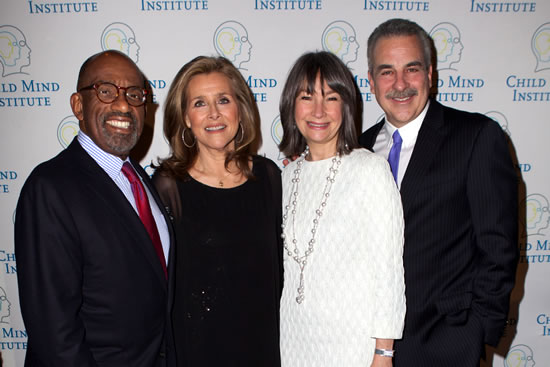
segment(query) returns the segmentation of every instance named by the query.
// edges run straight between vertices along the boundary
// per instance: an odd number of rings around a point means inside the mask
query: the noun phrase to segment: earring
[[[193,136],[194,138],[192,143],[191,144],[187,144],[185,140],[185,131],[189,129],[184,128],[182,132],[182,140],[184,145],[188,148],[192,148],[196,143],[196,137]]]
[[[241,130],[241,134],[242,132],[240,140],[236,140],[237,145],[238,144],[241,144],[244,139],[244,129],[242,123],[239,123],[240,128]]]

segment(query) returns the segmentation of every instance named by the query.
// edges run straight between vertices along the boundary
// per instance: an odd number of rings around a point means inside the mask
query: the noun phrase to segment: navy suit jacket
[[[149,236],[137,214],[122,192],[105,172],[84,150],[75,138],[68,148],[52,159],[36,167],[24,184],[17,207],[15,227],[15,248],[21,309],[28,336],[28,345],[25,366],[77,367],[138,367],[171,366],[171,332],[168,316],[172,293]],[[160,200],[147,175],[141,167],[133,162],[134,166],[168,219]],[[169,225],[171,241],[168,272],[171,281],[174,267],[174,244],[172,231]]]
[[[517,191],[518,181],[508,149],[507,140],[499,125],[485,116],[448,108],[432,100],[419,132],[412,155],[401,184],[401,192],[405,221],[404,261],[407,309],[403,339],[396,343],[395,366],[460,366],[477,365],[485,343],[496,345],[505,326],[509,305],[509,296],[513,287],[518,254],[517,245]],[[372,150],[377,136],[385,121],[383,120],[363,133],[360,138],[361,145]]]

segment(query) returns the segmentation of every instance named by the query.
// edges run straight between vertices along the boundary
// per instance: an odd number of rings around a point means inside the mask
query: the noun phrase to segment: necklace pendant
[[[305,294],[304,278],[303,271],[303,267],[300,274],[300,278],[299,287],[297,288],[298,296],[296,297],[296,301],[299,305],[300,304],[304,301],[305,297],[304,292]]]
[[[219,183],[219,187],[223,187],[224,185],[223,186],[223,181],[220,180]]]

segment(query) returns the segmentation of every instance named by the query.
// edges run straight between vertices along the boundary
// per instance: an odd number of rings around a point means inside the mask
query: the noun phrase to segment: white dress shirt
[[[410,161],[420,128],[427,112],[430,103],[429,100],[422,112],[414,119],[399,129],[390,123],[386,117],[384,126],[380,130],[373,146],[373,151],[387,159],[393,143],[392,137],[395,130],[399,130],[399,133],[402,139],[402,144],[397,175],[397,185],[400,189],[402,180],[404,176],[408,165]]]
[[[133,193],[131,188],[131,184],[121,170],[125,161],[104,151],[95,144],[90,137],[81,131],[78,132],[78,141],[83,148],[108,175],[122,192],[139,216]],[[163,249],[166,264],[168,264],[168,257],[170,245],[170,239],[166,221],[155,200],[149,190],[147,185],[143,184],[148,197],[154,219],[156,223]],[[126,161],[130,161],[127,157]]]

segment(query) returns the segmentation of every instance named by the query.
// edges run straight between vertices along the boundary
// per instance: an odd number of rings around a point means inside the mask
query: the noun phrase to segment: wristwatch
[[[378,349],[377,347],[375,350],[375,354],[378,355],[380,355],[386,357],[393,357],[394,355],[394,350]]]

